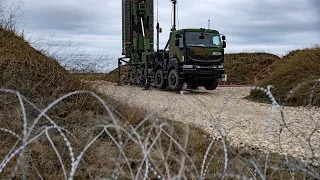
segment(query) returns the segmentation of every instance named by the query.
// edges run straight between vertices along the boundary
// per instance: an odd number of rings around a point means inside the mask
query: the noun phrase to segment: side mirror
[[[224,42],[226,39],[226,38],[223,34],[222,39]]]
[[[175,42],[175,46],[179,47],[180,45],[180,39],[176,39]]]
[[[223,41],[223,48],[226,48],[226,41]]]

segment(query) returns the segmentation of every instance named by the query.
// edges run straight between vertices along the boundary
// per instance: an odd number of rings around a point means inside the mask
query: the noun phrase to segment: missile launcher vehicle
[[[122,7],[122,53],[124,57],[118,59],[119,71],[119,76],[121,73],[120,67],[124,63],[131,67],[130,78],[132,84],[139,85],[149,88],[152,84],[161,89],[170,89],[176,91],[180,91],[185,83],[192,89],[196,89],[200,86],[204,86],[208,90],[212,90],[216,89],[220,80],[226,81],[225,70],[223,66],[224,60],[224,50],[226,47],[226,38],[216,30],[200,28],[176,29],[176,14],[177,0],[171,0],[173,7],[173,25],[171,31],[170,36],[164,49],[160,49],[159,44],[160,34],[162,30],[157,22],[156,27],[154,27],[154,0],[122,0],[123,9]],[[156,29],[156,50],[154,47],[154,28]]]

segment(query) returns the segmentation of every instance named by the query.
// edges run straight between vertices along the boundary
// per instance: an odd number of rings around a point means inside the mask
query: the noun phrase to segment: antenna
[[[180,22],[179,21],[179,4],[177,4],[177,17],[178,29],[179,29]]]
[[[158,53],[160,49],[159,45],[160,47],[159,36],[160,31],[159,18],[159,7],[158,9],[159,5],[159,1],[157,0],[157,28],[156,26],[157,32],[157,51]]]
[[[175,31],[176,29],[176,19],[177,17],[176,12],[177,0],[171,0],[171,1],[173,5],[173,26],[171,30],[171,31]]]
[[[211,23],[210,19],[208,19],[208,29],[210,29],[210,23]]]

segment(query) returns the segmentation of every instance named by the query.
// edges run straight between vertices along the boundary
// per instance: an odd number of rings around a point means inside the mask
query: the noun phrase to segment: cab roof
[[[189,29],[183,29],[175,31],[177,32],[181,32],[179,33],[184,32],[202,32],[204,29],[204,32],[209,33],[215,33],[219,34],[220,33],[216,30],[208,29],[192,28],[187,28]]]

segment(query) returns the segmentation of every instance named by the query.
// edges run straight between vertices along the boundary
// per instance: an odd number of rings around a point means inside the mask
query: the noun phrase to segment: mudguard
[[[178,71],[177,72],[181,71],[179,69],[179,61],[175,58],[171,59],[170,58],[168,66],[168,70],[170,70],[174,68]]]

